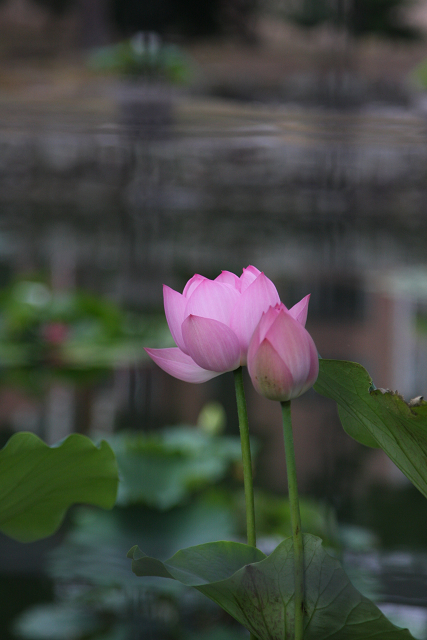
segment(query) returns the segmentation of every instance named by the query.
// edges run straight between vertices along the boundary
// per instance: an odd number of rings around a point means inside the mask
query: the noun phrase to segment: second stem
[[[291,416],[291,401],[281,402],[282,409],[285,449],[291,522],[293,536],[295,580],[295,640],[303,640],[304,630],[304,563],[303,542],[297,485],[296,467],[292,429]]]

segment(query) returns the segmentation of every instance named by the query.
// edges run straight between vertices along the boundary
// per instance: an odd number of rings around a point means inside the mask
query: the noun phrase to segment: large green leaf
[[[427,402],[422,402],[417,406],[411,406],[396,392],[386,391],[375,388],[367,371],[359,364],[345,361],[321,359],[319,376],[315,386],[317,392],[336,401],[338,405],[339,415],[344,429],[350,436],[365,445],[382,448],[396,465],[427,498]]]
[[[194,587],[216,602],[256,636],[260,640],[292,640],[294,629],[294,568],[292,539],[288,538],[278,545],[271,555],[266,557],[261,551],[240,543],[228,542],[210,543],[178,551],[173,557],[163,563],[142,553],[137,547],[133,547],[127,555],[133,559],[132,569],[139,576],[159,576],[175,579],[186,585]],[[337,560],[328,555],[324,550],[320,539],[311,535],[304,535],[305,585],[305,623],[304,640],[366,640],[371,637],[377,640],[410,640],[413,636],[406,630],[399,629],[389,622],[377,607],[354,588]]]
[[[74,433],[57,445],[49,446],[32,433],[18,433],[12,436],[0,452],[0,531],[22,542],[28,542],[50,535],[58,528],[68,508],[75,503],[87,503],[109,509],[114,506],[118,485],[118,473],[114,452],[104,440],[97,447],[87,437]]]

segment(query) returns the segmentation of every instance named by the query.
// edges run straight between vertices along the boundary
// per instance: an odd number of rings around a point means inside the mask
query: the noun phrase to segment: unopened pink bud
[[[279,304],[264,313],[250,341],[248,352],[248,369],[255,389],[262,395],[271,400],[287,401],[300,396],[314,384],[317,378],[319,369],[317,349],[310,335],[301,323],[286,308],[283,304]]]

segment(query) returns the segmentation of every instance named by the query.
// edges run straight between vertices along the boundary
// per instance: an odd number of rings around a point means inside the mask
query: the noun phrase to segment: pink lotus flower
[[[264,312],[280,302],[276,287],[266,276],[253,266],[248,266],[239,277],[229,271],[223,271],[214,281],[199,275],[193,276],[187,283],[182,294],[164,285],[164,303],[167,322],[177,347],[162,349],[145,349],[151,358],[165,371],[175,377],[188,382],[199,383],[206,381],[227,371],[233,370],[246,363],[249,343],[253,333]],[[305,319],[307,314],[308,297],[299,303],[291,311],[295,317],[299,315]]]
[[[43,326],[41,330],[41,334],[44,341],[52,345],[60,345],[64,343],[67,339],[69,335],[69,329],[68,325],[62,322],[52,322]]]
[[[282,401],[288,401],[301,395],[315,383],[319,372],[318,353],[313,340],[305,328],[308,300],[308,296],[289,311],[282,303],[270,308],[263,315],[251,339],[248,352],[248,369],[255,389],[262,395],[272,400]],[[307,304],[296,313],[296,308],[307,300]]]

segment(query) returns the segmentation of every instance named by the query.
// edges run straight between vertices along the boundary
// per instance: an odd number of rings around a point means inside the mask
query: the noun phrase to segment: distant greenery
[[[153,33],[139,32],[131,38],[115,44],[97,48],[89,55],[88,66],[95,71],[107,71],[135,77],[142,77],[146,79],[165,80],[175,84],[181,84],[187,82],[191,76],[191,66],[189,61],[182,51],[178,47],[162,44],[159,38]]]
[[[168,428],[158,432],[136,434],[121,432],[111,437],[109,441],[116,453],[121,475],[121,480],[117,502],[118,506],[129,506],[133,504],[141,504],[162,511],[170,509],[178,505],[186,503],[192,495],[221,480],[228,474],[231,467],[241,463],[240,441],[237,437],[211,434],[199,428],[183,426]]]
[[[113,302],[104,297],[83,291],[54,291],[40,279],[24,279],[16,281],[0,293],[0,380],[36,391],[44,390],[46,379],[55,376],[71,378],[74,382],[86,382],[116,366],[128,365],[140,362],[147,357],[142,346],[147,343],[154,344],[168,339],[169,333],[164,320],[124,312]]]

